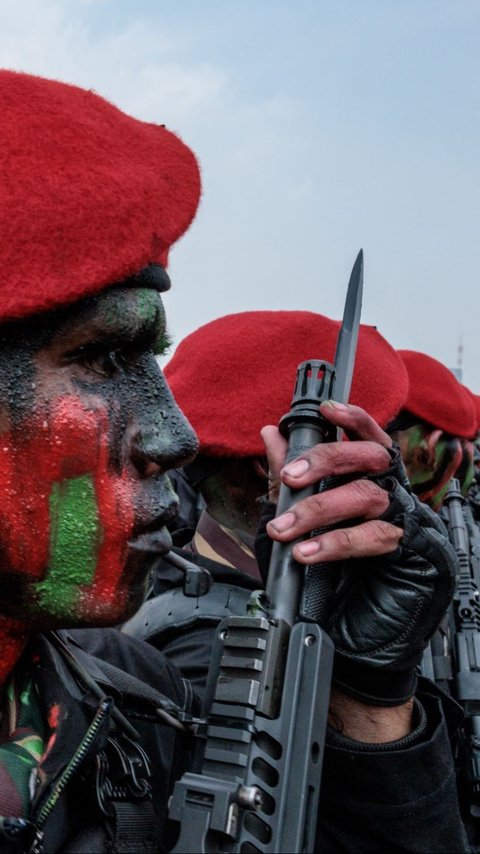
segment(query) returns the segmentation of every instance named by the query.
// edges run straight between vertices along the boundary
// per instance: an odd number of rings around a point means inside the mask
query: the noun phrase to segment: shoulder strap
[[[181,587],[174,588],[146,601],[139,610],[122,628],[122,632],[149,642],[155,637],[157,643],[175,632],[189,628],[201,623],[215,626],[224,618],[233,615],[244,616],[252,591],[238,586],[215,582],[208,593],[195,599],[185,596]]]
[[[96,793],[98,805],[106,821],[106,826],[109,839],[109,848],[112,854],[131,854],[138,851],[144,854],[156,854],[162,850],[159,831],[159,822],[153,805],[150,781],[151,773],[150,763],[146,753],[139,744],[120,733],[110,736],[105,747],[97,756],[96,771]]]

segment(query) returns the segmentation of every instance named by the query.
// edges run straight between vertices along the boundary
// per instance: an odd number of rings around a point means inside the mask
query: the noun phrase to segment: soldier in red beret
[[[468,491],[473,475],[471,440],[476,432],[476,414],[471,395],[458,381],[452,372],[437,360],[424,353],[400,349],[399,353],[405,365],[409,379],[409,392],[400,412],[387,428],[389,435],[399,444],[413,491],[435,510],[440,509],[449,481],[454,475],[461,478],[464,492]]]
[[[236,551],[235,566],[246,568],[261,508],[256,498],[267,490],[267,471],[265,467],[265,447],[260,433],[265,424],[277,424],[290,405],[291,389],[284,377],[294,377],[298,364],[310,353],[321,352],[324,358],[333,360],[340,323],[322,315],[306,311],[257,311],[227,315],[202,326],[182,341],[165,369],[165,375],[177,401],[195,428],[200,444],[200,454],[188,469],[189,482],[201,483],[200,493],[205,497],[215,518],[244,534],[247,540],[236,550],[230,537],[224,562],[231,562]],[[407,394],[408,378],[401,359],[374,327],[361,325],[350,402],[364,408],[381,425],[386,425],[400,409]],[[217,525],[213,532],[211,514],[204,513],[194,534],[201,554],[212,555],[224,539]],[[234,488],[237,482],[246,483],[246,470],[250,471],[248,495]],[[228,489],[229,507],[222,511],[227,479],[231,483]],[[249,565],[255,576],[254,561]],[[175,479],[182,489],[180,476]],[[205,384],[211,392],[205,395]]]
[[[142,601],[153,563],[171,547],[166,525],[176,513],[177,501],[165,472],[192,459],[198,440],[175,402],[156,361],[167,343],[161,294],[170,284],[165,269],[169,249],[194,218],[200,191],[199,170],[193,153],[166,128],[132,119],[91,91],[5,70],[0,73],[0,363],[0,629],[1,635],[0,852],[155,852],[171,847],[170,827],[165,820],[171,785],[190,761],[183,723],[198,707],[191,685],[160,651],[113,628],[133,614]],[[345,572],[358,573],[357,595],[343,595],[341,612],[330,627],[338,655],[334,711],[339,722],[324,776],[327,808],[319,825],[320,847],[347,850],[463,848],[446,727],[438,699],[427,691],[416,700],[414,668],[423,645],[450,596],[454,559],[435,521],[394,477],[402,475],[386,434],[362,409],[329,405],[325,416],[347,430],[357,440],[314,449],[277,474],[295,487],[330,473],[369,473],[374,477],[339,487],[329,505],[297,503],[295,513],[270,522],[271,537],[285,541],[300,537],[295,553],[303,564],[345,558]],[[309,529],[360,517],[359,523],[304,542]],[[274,427],[266,435],[271,462],[280,468],[283,448]]]
[[[243,614],[251,591],[260,585],[270,537],[254,537],[262,509],[268,535],[281,540],[304,535],[307,530],[361,516],[361,524],[324,534],[296,547],[294,556],[304,564],[356,555],[354,579],[338,595],[336,614],[328,628],[337,649],[321,813],[329,816],[329,828],[319,827],[318,848],[350,850],[388,850],[394,842],[403,850],[437,849],[446,842],[434,838],[438,828],[438,801],[430,801],[419,777],[407,782],[381,745],[386,742],[415,763],[421,757],[433,766],[446,754],[409,723],[405,728],[405,712],[415,691],[411,678],[422,653],[410,645],[402,664],[392,635],[388,640],[381,627],[395,625],[395,638],[404,614],[417,639],[427,637],[436,627],[412,616],[416,609],[414,601],[422,585],[415,572],[430,573],[414,541],[417,534],[432,543],[440,536],[442,554],[450,553],[441,523],[410,494],[399,456],[383,428],[402,407],[408,392],[408,378],[401,358],[373,327],[361,326],[350,405],[322,404],[322,414],[347,431],[352,441],[316,448],[282,470],[285,442],[274,425],[289,408],[293,380],[298,364],[313,355],[332,361],[340,323],[319,314],[298,311],[263,311],[228,315],[204,325],[182,341],[164,371],[173,393],[200,438],[200,454],[185,470],[207,503],[188,547],[174,551],[209,570],[215,579],[210,593],[193,601],[182,595],[182,574],[163,561],[156,565],[153,595],[123,629],[147,640],[168,654],[201,692],[210,660],[214,627],[226,613]],[[309,500],[304,519],[296,513],[272,520],[274,506],[261,495],[268,490],[268,469],[272,480],[300,486],[333,472],[370,471],[370,477]],[[399,823],[392,806],[417,801],[419,823]],[[404,530],[401,549],[389,539],[393,529],[381,527],[389,519],[388,502],[396,504],[395,522]],[[379,794],[371,789],[371,773],[382,789],[382,807],[373,815],[369,805]],[[373,664],[379,645],[395,650],[391,663]],[[409,562],[403,548],[412,549],[406,587],[392,580],[401,576]],[[417,692],[415,702],[431,709],[430,687],[425,694]],[[341,814],[345,802],[355,805],[355,818]],[[452,776],[450,789],[448,811],[456,800]],[[444,814],[445,827],[455,827],[455,817]],[[372,605],[390,599],[392,611]],[[364,752],[373,750],[375,773]],[[351,611],[352,596],[363,605]],[[377,743],[368,749],[352,741]],[[379,568],[379,588],[371,573]],[[354,781],[346,770],[355,763]],[[332,784],[328,771],[332,770],[339,784]],[[436,607],[432,599],[428,609],[430,618]],[[443,770],[439,778],[440,789],[446,783]],[[277,499],[271,482],[270,499]]]
[[[200,193],[199,167],[191,150],[165,127],[136,121],[90,91],[12,71],[0,71],[0,431],[0,631],[1,635],[0,852],[115,851],[159,851],[172,773],[180,772],[185,757],[172,729],[160,725],[164,707],[191,709],[191,691],[163,656],[115,630],[90,628],[116,625],[141,604],[152,561],[171,544],[164,524],[176,513],[177,499],[163,471],[194,456],[198,441],[173,400],[154,357],[166,348],[165,318],[160,294],[170,286],[165,267],[170,246],[184,233],[195,215]],[[89,627],[72,639],[67,627]]]

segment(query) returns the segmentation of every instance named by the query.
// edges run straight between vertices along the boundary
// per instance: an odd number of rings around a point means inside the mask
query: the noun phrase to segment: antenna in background
[[[459,382],[462,382],[463,374],[463,355],[464,351],[463,344],[463,335],[460,335],[457,350],[457,363],[456,367],[451,369],[451,373],[452,372]]]

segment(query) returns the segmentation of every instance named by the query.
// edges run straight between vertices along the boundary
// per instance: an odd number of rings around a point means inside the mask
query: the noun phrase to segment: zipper
[[[113,701],[107,697],[101,703],[90,725],[74,755],[60,777],[52,792],[41,809],[36,822],[37,833],[28,854],[41,854],[43,837],[42,828],[56,805],[62,793],[84,760],[91,746],[98,734],[105,720],[110,714]]]

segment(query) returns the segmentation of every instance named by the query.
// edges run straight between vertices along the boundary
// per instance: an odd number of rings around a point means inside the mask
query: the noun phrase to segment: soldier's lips
[[[150,554],[154,554],[163,555],[171,549],[172,543],[170,533],[166,527],[162,527],[157,530],[144,533],[137,536],[128,541],[128,546],[129,550],[139,553]]]

